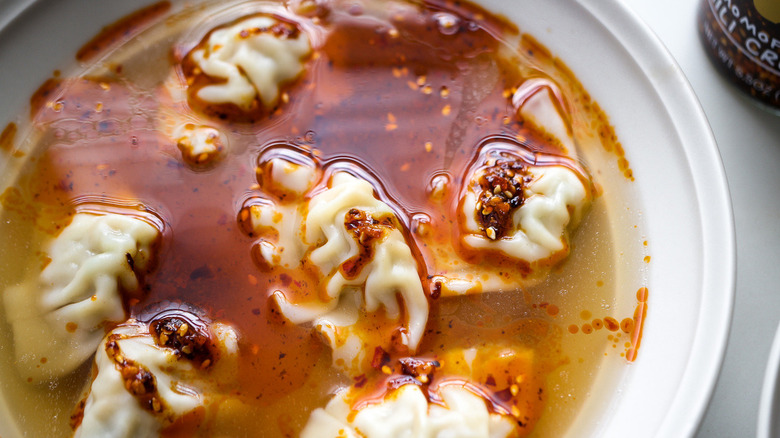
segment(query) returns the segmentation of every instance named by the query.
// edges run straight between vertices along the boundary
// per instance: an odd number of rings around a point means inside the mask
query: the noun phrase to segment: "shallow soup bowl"
[[[733,302],[735,267],[735,248],[731,206],[725,177],[716,143],[697,100],[676,62],[649,29],[618,0],[536,1],[525,0],[482,0],[474,2],[517,26],[519,36],[529,35],[571,74],[608,118],[625,156],[616,156],[614,151],[592,150],[583,157],[601,189],[601,208],[614,243],[608,272],[614,291],[589,309],[593,316],[642,314],[641,345],[636,342],[630,352],[607,345],[609,354],[597,368],[589,373],[587,389],[581,392],[565,429],[566,436],[647,437],[690,436],[696,432],[713,390],[724,355]],[[90,67],[74,62],[74,54],[103,27],[144,5],[116,0],[89,3],[72,0],[13,0],[0,3],[0,96],[0,128],[11,122],[18,125],[17,141],[25,132],[31,96],[56,69],[66,74],[79,74]],[[0,381],[0,437],[23,436],[28,427],[13,414],[15,401],[8,396],[10,383]],[[23,161],[0,150],[0,191],[13,183]],[[565,397],[566,367],[552,374],[553,397]],[[7,334],[0,341],[4,367],[12,362],[12,348]],[[5,258],[15,251],[0,239]],[[571,323],[580,328],[587,318],[575,316]],[[578,343],[574,333],[564,334],[570,343]],[[1,330],[10,330],[2,320]]]

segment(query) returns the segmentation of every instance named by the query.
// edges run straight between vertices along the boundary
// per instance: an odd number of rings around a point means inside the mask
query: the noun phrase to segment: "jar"
[[[710,60],[716,67],[730,82],[775,113],[780,114],[780,0],[701,0],[698,19],[699,33],[706,52]]]

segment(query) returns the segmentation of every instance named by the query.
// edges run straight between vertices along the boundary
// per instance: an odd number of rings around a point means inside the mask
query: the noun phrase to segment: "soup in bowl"
[[[643,74],[655,63],[671,63],[657,50],[638,58],[620,52],[646,40],[611,38],[604,30],[628,15],[617,6],[548,4],[543,7],[441,2],[373,1],[154,3],[115,22],[73,51],[76,61],[29,91],[30,116],[19,116],[3,130],[2,250],[3,396],[9,434],[100,436],[172,435],[355,436],[437,436],[457,431],[468,436],[545,436],[692,431],[706,403],[720,362],[730,309],[733,245],[722,173],[710,136],[685,86]],[[703,148],[694,152],[689,140],[705,131]],[[685,415],[672,408],[686,402],[697,408]],[[584,50],[590,40],[612,50]],[[705,249],[720,244],[722,259]],[[689,101],[672,103],[676,91]],[[705,333],[719,342],[702,345]]]

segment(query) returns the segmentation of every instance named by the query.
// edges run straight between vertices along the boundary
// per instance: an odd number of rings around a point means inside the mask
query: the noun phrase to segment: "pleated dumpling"
[[[414,351],[421,340],[428,316],[428,304],[416,260],[402,232],[402,224],[388,204],[376,198],[371,183],[342,171],[335,172],[328,186],[312,196],[308,194],[316,179],[304,164],[284,167],[277,161],[273,168],[288,169],[272,178],[275,184],[286,187],[285,197],[249,207],[249,220],[256,236],[260,236],[259,251],[265,263],[272,267],[294,268],[303,265],[314,267],[321,277],[313,300],[303,301],[283,290],[276,291],[273,297],[282,314],[296,324],[311,323],[333,349],[335,363],[347,372],[358,372],[370,357],[365,353],[378,345],[388,349],[392,336],[383,329],[357,328],[357,324],[365,321],[364,315],[383,310],[388,324],[398,328],[398,342]],[[272,186],[267,180],[263,186]]]
[[[554,263],[568,255],[569,230],[577,225],[592,197],[588,184],[584,183],[582,175],[564,164],[542,165],[528,165],[508,152],[487,153],[483,165],[476,168],[472,174],[461,203],[466,233],[462,242],[471,249],[499,251],[509,257],[530,265],[547,262]]]
[[[252,113],[257,114],[273,108],[279,103],[282,87],[295,81],[305,71],[305,60],[313,53],[308,35],[297,23],[269,14],[256,14],[215,29],[187,56],[184,65],[185,74],[191,84],[190,97],[199,107],[205,107],[206,112],[213,112],[219,108],[241,118]],[[238,112],[224,106],[229,105]]]
[[[459,233],[459,246],[468,256],[439,247],[434,282],[439,285],[443,296],[480,292],[511,290],[530,287],[544,279],[551,269],[570,255],[570,235],[578,226],[594,197],[593,186],[588,173],[572,158],[532,151],[517,143],[500,140],[484,144],[477,158],[467,170],[459,195],[457,210]],[[477,269],[486,274],[481,276],[474,275],[475,266],[471,264],[471,260],[483,260]]]
[[[405,437],[435,438],[440,437],[463,438],[479,437],[488,438],[502,438],[517,435],[517,427],[513,416],[490,412],[484,398],[461,385],[442,386],[439,393],[441,399],[439,403],[430,403],[420,386],[413,384],[407,384],[395,389],[389,390],[383,399],[362,404],[356,410],[350,405],[351,395],[349,389],[336,395],[325,408],[319,408],[313,411],[306,426],[301,434],[301,438],[326,438],[349,437],[382,438]]]
[[[15,362],[22,377],[31,381],[41,381],[67,374],[85,362],[94,352],[106,332],[106,324],[123,322],[126,318],[122,294],[139,292],[139,275],[150,267],[155,246],[160,234],[157,228],[140,218],[112,213],[101,214],[77,213],[70,224],[43,248],[47,264],[40,270],[35,270],[27,280],[18,285],[7,288],[3,294],[5,307],[14,336]]]
[[[215,402],[235,385],[238,352],[237,335],[232,327],[219,323],[208,324],[195,316],[176,311],[155,317],[149,324],[133,320],[119,326],[108,334],[98,348],[95,360],[97,373],[82,406],[83,410],[75,415],[75,437],[104,437],[120,438],[159,436],[161,431],[186,415],[209,403]]]

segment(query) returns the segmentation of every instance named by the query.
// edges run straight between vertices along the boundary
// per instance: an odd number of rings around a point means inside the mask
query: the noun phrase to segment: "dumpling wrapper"
[[[192,59],[204,74],[211,77],[224,80],[224,83],[205,86],[197,91],[197,97],[206,103],[215,104],[231,103],[245,110],[250,109],[256,98],[267,108],[272,108],[278,102],[281,86],[299,76],[305,69],[304,60],[312,52],[307,32],[299,31],[296,36],[278,35],[272,29],[281,23],[275,18],[263,15],[245,19],[232,26],[213,31],[209,36],[204,48],[199,48],[191,52]]]
[[[303,197],[314,185],[320,176],[313,164],[305,165],[277,157],[272,159],[264,166],[268,178],[264,177],[264,190],[275,195],[286,195],[283,200],[276,202],[268,201],[250,208],[252,226],[259,235],[275,234],[277,238],[273,242],[266,237],[261,239],[258,244],[261,256],[272,266],[282,266],[289,269],[297,267],[303,259],[308,246],[303,239],[302,225],[305,203]]]
[[[136,291],[139,287],[136,271],[143,270],[149,265],[154,243],[159,238],[159,231],[153,226],[138,218],[111,213],[99,215],[88,213],[77,213],[70,224],[43,249],[51,261],[40,271],[33,273],[32,277],[20,284],[6,289],[4,293],[5,307],[14,336],[15,363],[21,375],[26,379],[38,382],[65,375],[84,363],[93,353],[105,334],[105,323],[126,320],[121,293]]]
[[[484,399],[461,386],[445,386],[439,391],[445,406],[429,403],[420,388],[412,383],[388,392],[382,401],[369,404],[353,413],[349,402],[349,391],[343,391],[335,396],[326,407],[314,410],[301,434],[301,438],[334,438],[338,437],[391,438],[435,438],[439,437],[458,438],[500,438],[517,435],[514,419],[510,416],[490,412]]]
[[[210,369],[200,369],[185,359],[177,357],[171,349],[158,346],[148,329],[148,325],[131,320],[110,332],[99,346],[95,359],[97,374],[91,385],[84,407],[82,420],[75,432],[74,438],[89,437],[112,438],[157,437],[162,429],[181,417],[220,395],[224,387],[233,385],[238,368],[237,356],[238,352],[237,335],[230,326],[218,323],[211,325],[219,352],[219,357]],[[116,357],[109,355],[107,345],[110,340],[115,341],[123,358],[140,365],[153,375],[160,408],[156,413],[152,407],[142,407],[141,401],[128,390]]]
[[[341,358],[347,364],[359,363],[365,355],[365,346],[371,344],[365,334],[351,328],[356,322],[360,311],[375,312],[382,308],[390,320],[399,319],[402,315],[397,296],[401,295],[407,319],[401,341],[412,350],[417,348],[427,322],[428,303],[420,278],[417,262],[397,225],[395,214],[387,204],[375,198],[372,184],[343,172],[333,174],[330,187],[314,196],[306,203],[304,197],[294,204],[270,203],[254,206],[251,210],[253,225],[261,236],[267,228],[275,231],[277,241],[260,240],[260,252],[271,266],[298,267],[304,260],[318,268],[323,277],[324,293],[328,300],[292,304],[281,290],[272,295],[283,315],[295,324],[311,323],[325,338],[334,350],[334,360]],[[359,254],[358,244],[344,222],[349,211],[357,211],[370,220],[385,221],[382,237],[371,242],[373,254],[370,261],[364,264],[357,275],[349,278],[344,275],[344,265]],[[306,172],[300,172],[301,178],[311,182]],[[305,187],[291,182],[291,187]],[[289,171],[290,179],[297,173]]]
[[[463,191],[460,210],[464,232],[460,239],[466,248],[487,253],[498,252],[510,261],[526,267],[530,274],[518,279],[511,277],[505,278],[499,274],[474,276],[475,267],[446,252],[437,261],[436,272],[432,281],[441,285],[441,296],[453,296],[471,293],[512,290],[522,287],[529,287],[543,279],[551,267],[567,257],[570,250],[569,242],[570,234],[578,225],[592,200],[592,192],[579,173],[564,165],[526,166],[528,181],[523,187],[524,203],[511,213],[512,227],[502,236],[491,236],[476,220],[479,193],[475,192],[476,173],[469,176],[469,187]]]
[[[463,212],[466,219],[465,227],[470,234],[463,236],[464,243],[471,248],[486,250],[498,250],[510,257],[530,264],[555,257],[560,257],[560,252],[568,252],[568,227],[576,226],[590,202],[590,194],[576,173],[565,166],[532,166],[529,170],[533,180],[524,187],[525,202],[513,214],[514,227],[505,237],[493,240],[481,230],[475,218],[477,196],[471,189],[466,193],[463,205]]]
[[[543,134],[550,136],[549,140],[557,143],[563,153],[573,158],[577,158],[577,151],[574,138],[571,131],[571,125],[565,112],[566,104],[561,91],[553,81],[541,78],[532,78],[524,81],[512,96],[512,103],[516,110],[517,116],[523,121],[532,125]]]
[[[196,125],[192,123],[185,123],[180,125],[173,131],[172,136],[176,143],[184,162],[198,167],[212,165],[216,162],[224,155],[227,142],[226,136],[217,129],[210,126],[202,125]]]

